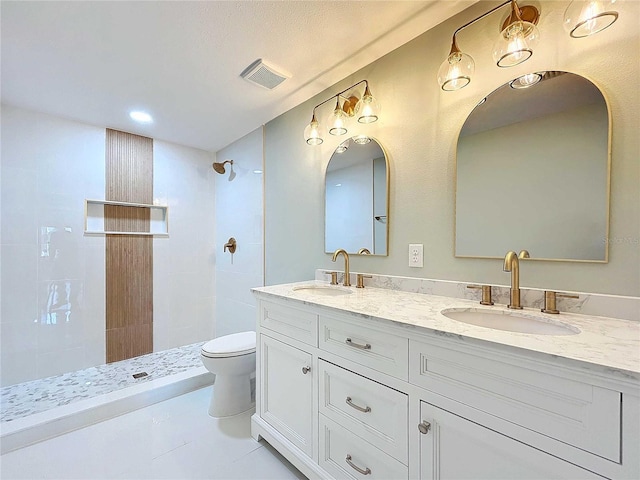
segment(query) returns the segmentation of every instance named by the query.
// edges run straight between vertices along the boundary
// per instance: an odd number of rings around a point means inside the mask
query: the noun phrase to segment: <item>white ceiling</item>
[[[113,128],[211,151],[216,151],[330,86],[472,4],[476,0],[412,1],[135,1],[81,2],[54,1],[34,2],[1,0],[1,90],[3,103],[52,114],[98,126]],[[240,78],[239,74],[257,58],[262,58],[292,77],[273,90],[257,87]],[[127,116],[131,109],[147,110],[155,119],[151,125],[138,125]]]

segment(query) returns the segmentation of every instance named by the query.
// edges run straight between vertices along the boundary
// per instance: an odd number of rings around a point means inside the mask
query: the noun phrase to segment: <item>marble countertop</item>
[[[261,298],[274,297],[303,304],[326,307],[366,318],[373,318],[412,328],[419,327],[429,332],[446,333],[461,339],[467,338],[544,354],[563,359],[599,367],[601,371],[634,381],[640,381],[640,322],[604,317],[589,316],[575,313],[545,314],[535,309],[517,310],[518,314],[531,315],[550,323],[563,323],[578,329],[579,333],[572,335],[545,335],[511,332],[467,324],[444,316],[441,311],[449,308],[466,309],[487,309],[493,311],[508,311],[505,305],[483,306],[476,301],[369,287],[358,289],[354,287],[332,286],[320,281],[307,281],[251,289]],[[311,289],[298,289],[306,284],[336,289],[347,289],[352,293],[338,296],[328,296],[316,293]]]

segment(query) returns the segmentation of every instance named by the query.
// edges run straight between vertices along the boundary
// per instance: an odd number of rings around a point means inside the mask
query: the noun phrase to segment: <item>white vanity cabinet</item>
[[[602,477],[470,421],[429,404],[421,401],[420,474],[420,480],[461,479],[488,480],[511,480],[602,479]]]
[[[306,301],[259,293],[257,412],[252,418],[252,436],[264,438],[309,478],[346,479],[424,480],[457,478],[488,479],[553,479],[640,478],[640,390],[637,380],[579,363],[559,361],[554,356],[471,339],[355,314]]]
[[[316,369],[317,362],[312,352],[317,345],[317,315],[309,311],[263,302],[261,308],[258,340],[257,345],[257,411],[261,419],[282,435],[299,452],[310,458],[317,458],[317,392]]]
[[[314,372],[312,368],[312,355],[306,352],[263,334],[260,338],[260,351],[261,359],[260,382],[262,386],[260,394],[260,414],[262,418],[279,431],[290,441],[310,458],[313,454],[313,408]]]

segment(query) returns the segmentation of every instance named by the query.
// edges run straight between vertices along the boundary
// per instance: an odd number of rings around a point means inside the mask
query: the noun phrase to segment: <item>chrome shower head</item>
[[[212,166],[215,171],[220,174],[224,174],[225,173],[225,169],[224,165],[228,163],[232,164],[233,166],[233,160],[225,160],[224,162],[220,163],[214,162]]]

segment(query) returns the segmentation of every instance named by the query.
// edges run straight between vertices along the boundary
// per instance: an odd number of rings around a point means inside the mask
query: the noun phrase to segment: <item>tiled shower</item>
[[[105,364],[105,236],[84,235],[84,199],[105,199],[105,128],[86,125],[40,113],[2,105],[1,223],[1,365],[0,378],[5,386]],[[153,147],[153,203],[168,206],[169,237],[153,239],[153,350],[158,351],[209,340],[214,334],[215,280],[215,174],[210,166],[216,155],[208,152],[155,140]]]

